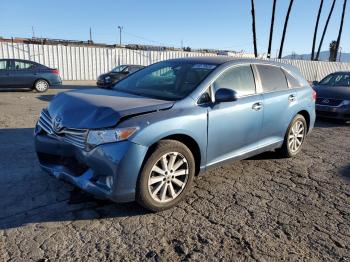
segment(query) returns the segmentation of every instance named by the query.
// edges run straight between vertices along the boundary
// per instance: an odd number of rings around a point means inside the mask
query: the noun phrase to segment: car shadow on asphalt
[[[262,153],[246,159],[244,160],[264,160],[283,159],[284,157],[280,156],[282,155],[275,151],[269,151]]]
[[[9,128],[7,129],[0,129],[0,153],[1,157],[0,162],[0,230],[15,228],[29,224],[38,223],[57,222],[68,223],[79,220],[89,220],[122,217],[138,216],[148,214],[149,212],[135,203],[115,203],[108,200],[103,200],[97,199],[90,195],[67,183],[52,177],[40,169],[36,155],[33,140],[33,128]]]
[[[340,173],[341,176],[345,179],[350,182],[350,162],[348,165],[341,169],[339,173]]]
[[[53,99],[53,98],[55,95],[56,94],[51,94],[47,95],[41,95],[36,98],[40,100],[42,101],[49,102]]]
[[[32,90],[34,89],[28,88],[0,88],[0,93],[3,92],[14,92],[18,93],[23,92],[36,92]]]
[[[56,203],[50,203],[46,206],[39,206],[19,212],[9,216],[0,216],[0,230],[4,230],[17,228],[36,223],[70,223],[76,221],[95,220],[113,218],[118,218],[138,216],[149,214],[151,213],[140,206],[136,202],[128,203],[116,203],[106,200],[95,199],[92,195],[82,192],[75,188],[70,193],[71,196],[67,199],[62,200]],[[71,187],[67,184],[67,190]],[[33,197],[29,195],[28,197]]]

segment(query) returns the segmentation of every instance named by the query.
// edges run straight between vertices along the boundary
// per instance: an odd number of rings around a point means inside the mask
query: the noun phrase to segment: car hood
[[[94,89],[85,89],[87,90],[71,91],[60,93],[51,101],[48,107],[48,111],[52,119],[59,117],[63,127],[83,129],[89,129],[113,127],[119,122],[121,118],[128,117],[160,110],[165,110],[171,108],[175,102],[172,102],[148,98],[115,91],[114,90]]]
[[[313,87],[317,94],[317,97],[328,98],[341,99],[345,100],[343,99],[349,100],[350,98],[350,87],[344,86],[334,86],[320,85],[316,85]]]

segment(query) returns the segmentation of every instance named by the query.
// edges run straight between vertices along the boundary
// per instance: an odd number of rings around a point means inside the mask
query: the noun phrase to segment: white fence
[[[329,74],[338,71],[350,71],[350,63],[336,62],[309,61],[305,60],[299,60],[279,59],[271,59],[282,63],[290,64],[296,67],[297,67],[307,80],[311,81],[315,80],[319,81]]]
[[[82,46],[48,45],[27,44],[19,43],[0,42],[0,58],[12,58],[32,60],[50,67],[59,69],[63,80],[95,80],[97,76],[110,70],[118,64],[133,64],[148,65],[159,61],[173,58],[199,56],[207,56],[212,54],[193,52],[171,51],[149,51],[114,48]],[[298,67],[307,80],[319,80],[328,74],[337,71],[350,71],[350,63],[317,62],[302,60],[275,60],[285,63],[291,64]],[[240,54],[235,57],[240,57]]]

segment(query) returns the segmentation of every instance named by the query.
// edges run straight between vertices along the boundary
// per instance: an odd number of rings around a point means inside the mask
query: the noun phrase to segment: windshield
[[[337,86],[350,86],[350,73],[343,73],[339,74],[332,74],[326,77],[319,83],[320,85]]]
[[[157,63],[138,71],[117,83],[113,88],[115,90],[137,95],[164,100],[176,101],[184,98],[192,92],[208,75],[211,72],[215,69],[216,65],[210,64],[205,64],[186,61],[165,61]]]
[[[118,66],[111,70],[111,72],[116,72],[117,73],[122,71],[128,66],[124,65],[119,65],[121,66]]]

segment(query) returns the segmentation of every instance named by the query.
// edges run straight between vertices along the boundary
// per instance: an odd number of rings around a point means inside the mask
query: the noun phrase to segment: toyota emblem
[[[322,102],[326,104],[328,104],[330,102],[329,99],[323,99]]]
[[[56,133],[60,131],[63,128],[62,123],[62,118],[58,116],[57,115],[54,119],[53,124],[53,129]]]

